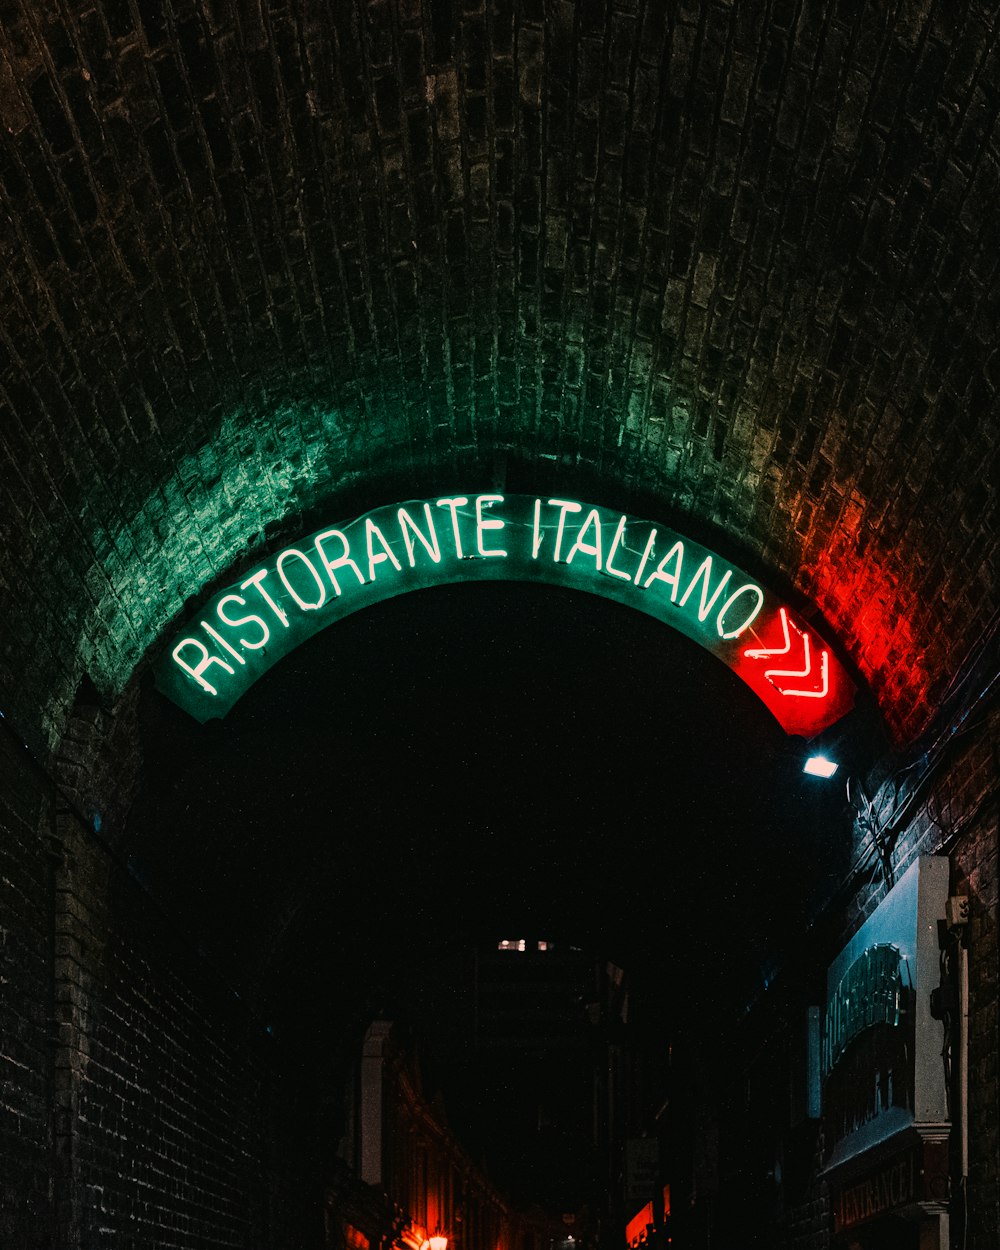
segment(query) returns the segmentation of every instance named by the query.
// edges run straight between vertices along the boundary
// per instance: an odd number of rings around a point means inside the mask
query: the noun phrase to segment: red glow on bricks
[[[811,595],[851,651],[859,670],[873,688],[888,726],[898,742],[913,738],[925,724],[929,713],[930,675],[916,641],[908,607],[917,607],[916,594],[908,593],[873,560],[834,550],[823,554],[813,568]]]

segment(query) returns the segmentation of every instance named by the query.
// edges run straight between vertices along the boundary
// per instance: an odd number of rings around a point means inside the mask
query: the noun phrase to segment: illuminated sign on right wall
[[[945,916],[950,866],[945,857],[920,856],[829,966],[822,1052],[824,1165],[831,1192],[836,1233],[890,1214],[939,1210],[947,1195],[947,1143],[949,1124],[946,1081],[941,1056],[941,1024],[931,1015],[931,994],[940,981],[939,920]]]

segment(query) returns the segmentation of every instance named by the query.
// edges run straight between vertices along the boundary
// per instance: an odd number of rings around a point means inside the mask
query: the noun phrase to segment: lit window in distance
[[[518,940],[500,940],[498,943],[498,950],[503,951],[511,951],[524,952],[526,948],[526,939]]]

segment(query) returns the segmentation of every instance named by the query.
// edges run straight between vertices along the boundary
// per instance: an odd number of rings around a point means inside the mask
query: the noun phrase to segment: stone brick
[[[984,469],[997,458],[996,257],[989,211],[996,198],[997,13],[977,3],[879,5],[784,2],[422,4],[415,0],[258,7],[246,12],[206,0],[72,0],[51,11],[9,4],[2,16],[0,175],[4,314],[0,340],[0,534],[1,706],[42,759],[60,743],[64,785],[86,821],[98,808],[114,830],[130,793],[127,734],[137,683],[181,606],[306,516],[404,484],[410,494],[435,488],[441,465],[488,465],[499,446],[542,477],[563,457],[626,496],[658,498],[752,557],[821,613],[871,688],[901,746],[914,739],[1000,604],[996,484]],[[115,718],[94,754],[68,729],[85,674]],[[979,804],[985,772],[940,799],[957,821]],[[903,855],[934,840],[931,814],[915,820]],[[987,898],[993,869],[986,853],[967,878]],[[336,411],[334,435],[316,415]]]

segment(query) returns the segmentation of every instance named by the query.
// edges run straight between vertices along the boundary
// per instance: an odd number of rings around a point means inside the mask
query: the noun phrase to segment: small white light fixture
[[[821,755],[808,757],[804,764],[803,772],[809,775],[827,779],[835,775],[839,767],[837,763]]]

